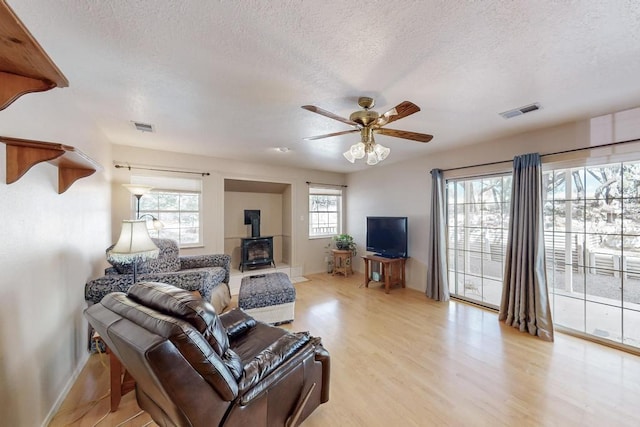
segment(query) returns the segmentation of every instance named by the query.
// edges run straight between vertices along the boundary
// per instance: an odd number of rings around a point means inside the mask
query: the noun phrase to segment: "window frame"
[[[341,188],[322,186],[309,186],[308,203],[308,239],[322,239],[332,237],[342,233],[343,227],[343,216],[344,212],[343,208],[344,202],[344,192]],[[315,228],[319,228],[319,222],[316,221],[316,227],[314,227],[314,221],[312,218],[314,214],[321,214],[319,213],[335,214],[336,218],[336,222],[335,231],[330,231],[323,233],[314,233],[311,231]],[[326,211],[322,211],[318,210],[314,211],[311,209],[312,203],[312,198],[315,196],[336,197],[336,210]]]
[[[165,227],[161,230],[156,230],[153,226],[153,221],[148,217],[145,218],[149,235],[153,238],[170,238],[177,241],[179,248],[195,248],[204,246],[203,235],[203,211],[202,180],[187,178],[179,178],[148,176],[131,176],[131,184],[141,184],[153,187],[148,193],[143,194],[140,200],[140,209],[139,214],[141,218],[144,214],[149,214],[164,223]],[[178,200],[178,210],[171,210],[152,209],[145,208],[145,198],[155,197],[157,202],[160,194],[176,195],[179,197],[182,195],[193,195],[197,196],[197,210],[184,210],[180,208],[180,201]],[[177,230],[177,237],[163,235],[163,230],[167,230],[166,220],[162,218],[172,214],[178,214],[178,227],[170,230]],[[180,236],[184,228],[197,228],[197,241],[184,243]],[[196,214],[198,219],[198,223],[197,227],[186,227],[181,224],[180,217],[183,214]],[[131,216],[135,217],[137,209],[137,201],[133,197],[131,206],[132,212]]]

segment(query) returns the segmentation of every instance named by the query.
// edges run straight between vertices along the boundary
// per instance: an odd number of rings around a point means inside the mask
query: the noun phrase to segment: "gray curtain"
[[[500,308],[499,319],[512,326],[548,341],[553,341],[553,328],[547,287],[542,206],[541,161],[538,153],[515,156],[513,163],[513,173],[509,229],[502,298]]]
[[[438,169],[431,170],[432,182],[430,236],[428,243],[427,278],[426,296],[430,298],[439,301],[448,301],[450,296],[447,277],[446,228],[444,185],[442,170]]]

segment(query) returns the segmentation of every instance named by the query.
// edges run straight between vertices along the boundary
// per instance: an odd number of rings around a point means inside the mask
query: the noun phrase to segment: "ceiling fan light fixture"
[[[367,164],[372,166],[377,164],[379,161],[377,154],[376,155],[375,151],[371,151],[367,154],[367,158],[366,162]]]
[[[351,126],[351,130],[330,133],[304,139],[313,140],[359,132],[362,136],[360,142],[352,145],[343,155],[349,162],[353,163],[357,160],[366,158],[367,165],[374,165],[386,159],[390,153],[390,149],[375,142],[374,133],[426,143],[433,139],[433,135],[394,129],[382,128],[387,124],[406,117],[421,110],[418,106],[409,101],[404,101],[380,115],[378,112],[371,110],[375,103],[372,97],[360,97],[357,104],[363,109],[353,112],[348,119],[341,116],[312,105],[301,106],[304,109]]]
[[[351,146],[350,151],[352,155],[355,159],[363,159],[366,153],[366,147],[364,143],[360,142]]]
[[[351,163],[355,163],[355,158],[352,153],[351,150],[349,150],[345,152],[344,151],[343,156]]]
[[[384,160],[390,153],[390,149],[374,142],[372,134],[368,143],[360,142],[352,145],[349,150],[342,154],[350,163],[355,163],[355,160],[363,159],[366,155],[366,163],[369,165],[375,165]]]
[[[376,144],[376,145],[373,150],[374,152],[377,156],[379,161],[381,161],[387,158],[387,157],[390,153],[390,149],[381,145],[382,144]]]
[[[374,143],[373,131],[371,127],[366,127],[362,129],[361,130],[361,143],[365,145],[369,144]]]

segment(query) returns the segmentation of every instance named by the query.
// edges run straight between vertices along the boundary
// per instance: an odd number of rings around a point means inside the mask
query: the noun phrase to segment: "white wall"
[[[292,267],[301,268],[304,274],[326,271],[324,260],[324,247],[331,239],[308,240],[308,188],[306,181],[340,185],[344,183],[345,175],[334,173],[292,168],[270,166],[217,158],[114,145],[113,150],[113,158],[116,162],[160,168],[208,172],[212,175],[203,177],[203,208],[204,246],[200,248],[186,249],[180,251],[185,254],[223,253],[225,249],[224,240],[224,179],[249,180],[284,183],[291,185],[291,207],[292,229],[291,243],[283,241],[283,250],[290,253]],[[114,168],[112,185],[113,193],[113,209],[112,222],[115,234],[121,220],[130,216],[130,194],[120,185],[129,182],[130,174],[143,174],[145,171]],[[179,176],[174,173],[168,176]]]
[[[407,216],[409,231],[409,258],[406,268],[407,287],[421,290],[426,290],[427,254],[427,245],[429,234],[431,184],[430,171],[435,168],[445,169],[511,159],[516,155],[525,153],[538,152],[542,154],[589,146],[589,121],[567,124],[466,147],[446,151],[445,142],[438,140],[437,134],[431,144],[441,144],[443,150],[421,158],[394,164],[381,164],[360,172],[348,175],[347,232],[353,236],[358,246],[358,255],[365,254],[366,216]],[[353,267],[358,271],[363,272],[364,268],[361,258],[357,257]]]
[[[57,168],[47,163],[36,164],[17,182],[6,185],[5,144],[0,144],[0,286],[0,425],[9,426],[37,426],[47,421],[72,384],[87,358],[87,324],[83,317],[85,282],[99,272],[110,235],[110,191],[108,183],[108,168],[75,182],[64,194],[57,194]],[[0,135],[59,143],[76,147],[103,166],[110,164],[110,147],[95,130],[78,130],[75,122],[63,123],[48,120],[52,111],[66,110],[64,116],[83,121],[82,111],[71,103],[67,97],[69,89],[56,89],[50,92],[26,95],[0,113]]]
[[[283,204],[282,209],[283,213],[282,222],[282,228],[283,232],[282,239],[282,260],[289,265],[291,264],[292,256],[291,245],[292,247],[292,226],[294,223],[292,216],[293,212],[292,197],[292,193],[291,186],[287,186],[282,196],[283,198]]]

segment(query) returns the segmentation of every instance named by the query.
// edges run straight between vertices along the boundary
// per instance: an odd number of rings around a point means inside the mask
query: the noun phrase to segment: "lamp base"
[[[133,263],[133,284],[135,284],[137,280],[137,266],[138,262],[136,259]]]

